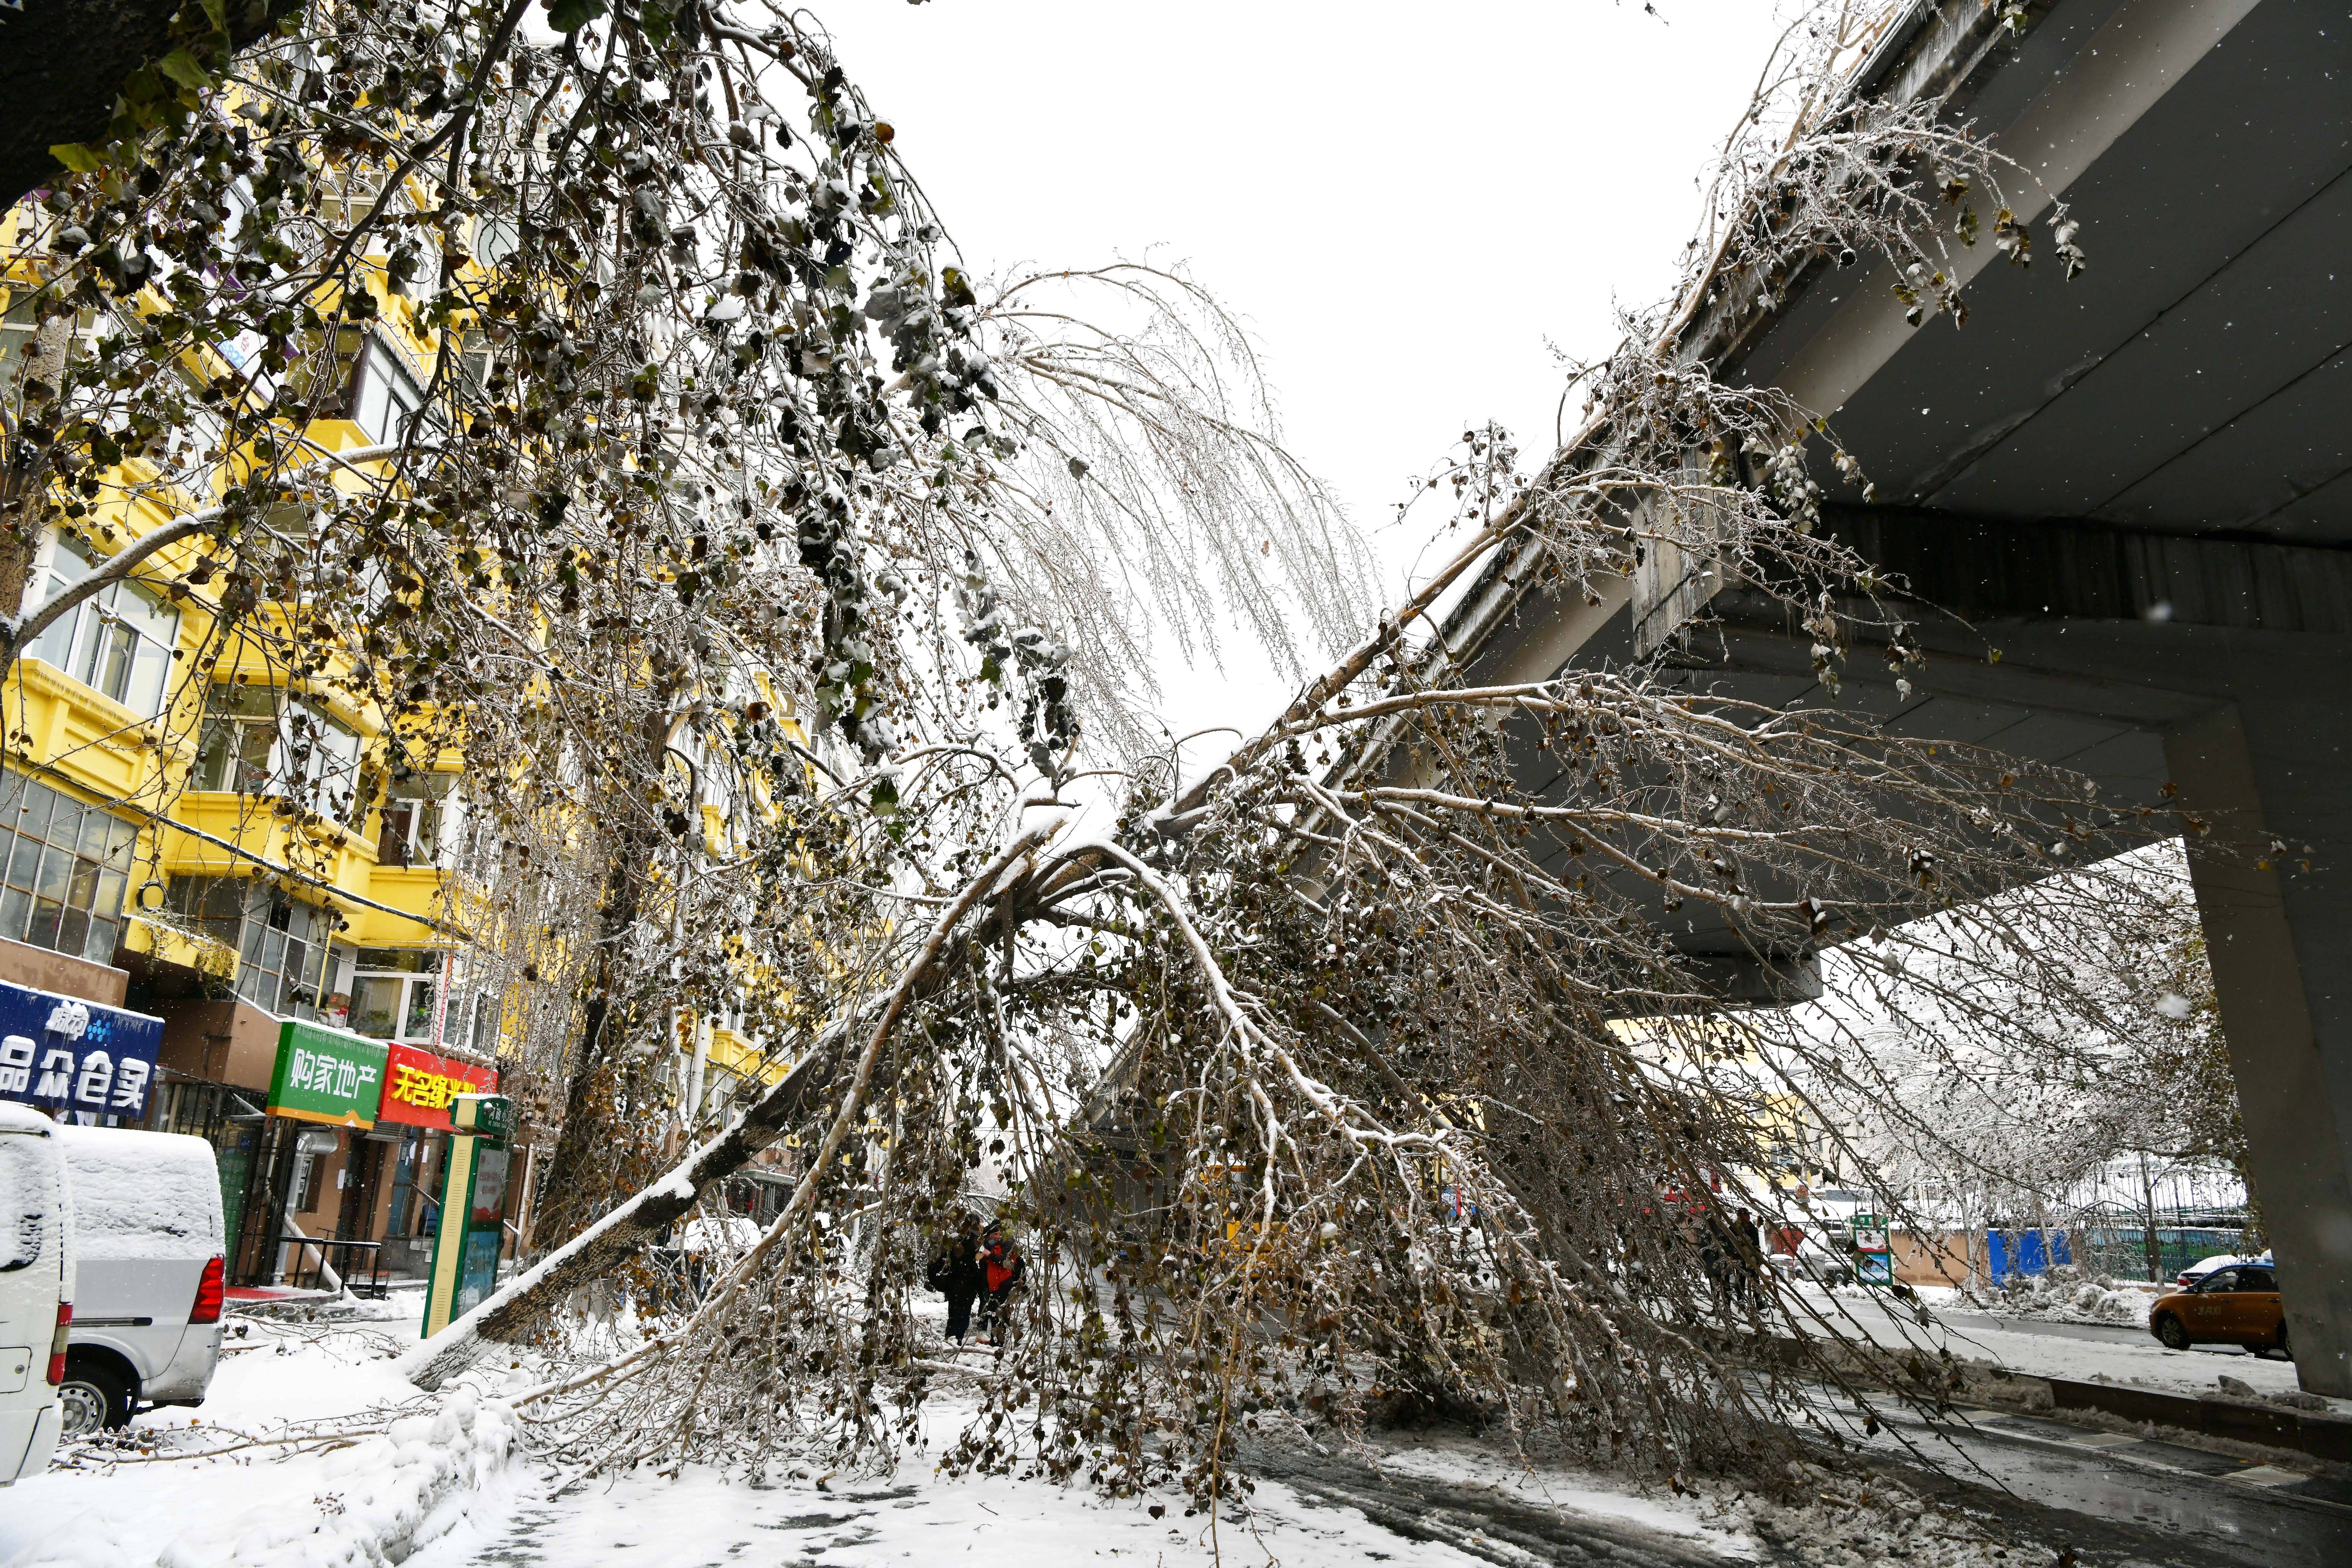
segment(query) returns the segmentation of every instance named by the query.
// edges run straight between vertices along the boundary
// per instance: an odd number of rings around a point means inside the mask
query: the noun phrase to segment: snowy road
[[[1870,1436],[1842,1415],[1838,1428],[1875,1458],[1895,1461],[1916,1489],[1992,1512],[2042,1545],[2073,1547],[2085,1563],[2132,1562],[2183,1565],[2246,1564],[2272,1568],[2340,1568],[2352,1563],[2352,1486],[2189,1447],[2023,1415],[1974,1413],[1970,1426],[1934,1422],[1881,1408],[1882,1430]],[[1930,1477],[1912,1460],[1915,1453],[1939,1462],[1943,1474]]]
[[[1948,1347],[1954,1355],[1985,1361],[2030,1375],[2104,1380],[2192,1396],[2212,1392],[2223,1373],[2248,1383],[2261,1394],[2293,1393],[2301,1387],[2292,1362],[2262,1358],[2233,1348],[2213,1346],[2177,1352],[2166,1349],[2143,1331],[2122,1325],[2085,1324],[1939,1310],[1927,1325],[1917,1321],[1913,1306],[1891,1297],[1806,1289],[1795,1293],[1839,1334],[1863,1337],[1887,1346]],[[2352,1401],[2332,1401],[2338,1412],[2352,1414]]]
[[[1214,1543],[1195,1518],[1150,1519],[1143,1507],[1013,1480],[944,1481],[911,1468],[893,1482],[814,1491],[807,1483],[752,1487],[691,1476],[677,1483],[628,1478],[552,1499],[530,1489],[409,1561],[409,1568],[695,1568],[759,1561],[814,1568],[878,1568],[965,1562],[992,1568],[1103,1568],[1121,1555],[1161,1567],[1227,1560],[1307,1568],[1383,1561],[1425,1568],[1608,1563],[1628,1568],[1719,1568],[1727,1563],[1818,1563],[1814,1554],[1705,1521],[1689,1504],[1631,1498],[1556,1472],[1529,1471],[1458,1437],[1402,1438],[1377,1472],[1352,1458],[1263,1451],[1250,1457],[1259,1484],[1247,1525],[1227,1522]],[[2011,1542],[2011,1561],[2050,1563],[2065,1548],[2084,1568],[2335,1568],[2352,1562],[2352,1509],[2279,1489],[2282,1475],[2189,1450],[2146,1443],[2126,1455],[2056,1424],[1999,1416],[1958,1440],[1975,1483],[1905,1469],[1906,1483],[1996,1527]],[[1895,1561],[1864,1538],[1854,1562]],[[1893,1459],[1894,1435],[1883,1432],[1873,1451]]]

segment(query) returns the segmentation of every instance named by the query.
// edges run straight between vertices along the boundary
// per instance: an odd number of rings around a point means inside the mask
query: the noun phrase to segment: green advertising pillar
[[[1873,1214],[1858,1213],[1852,1218],[1852,1242],[1856,1282],[1863,1285],[1891,1286],[1895,1283],[1889,1235],[1885,1220]]]
[[[439,1217],[421,1335],[427,1340],[486,1298],[494,1289],[496,1267],[500,1252],[512,1117],[511,1101],[499,1095],[458,1095],[450,1101],[453,1131],[441,1188]]]

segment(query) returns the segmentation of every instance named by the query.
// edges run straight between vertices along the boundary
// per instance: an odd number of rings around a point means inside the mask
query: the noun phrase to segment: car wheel
[[[2274,1342],[2269,1352],[2283,1360],[2293,1361],[2289,1331],[2285,1322],[2282,1321]]]
[[[69,1358],[64,1381],[59,1389],[62,1415],[59,1441],[72,1443],[99,1436],[102,1431],[126,1426],[131,1415],[131,1391],[121,1375],[105,1363],[91,1360]]]
[[[2156,1336],[2167,1348],[2177,1351],[2185,1351],[2190,1348],[2191,1342],[2184,1326],[2177,1317],[2168,1312],[2159,1317],[2155,1326]]]

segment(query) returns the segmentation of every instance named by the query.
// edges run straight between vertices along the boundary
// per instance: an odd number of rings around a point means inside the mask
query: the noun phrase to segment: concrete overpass
[[[1981,244],[1963,256],[1969,326],[1907,326],[1886,272],[1821,267],[1796,279],[1778,310],[1728,300],[1696,340],[1725,378],[1777,384],[1832,420],[1878,489],[1833,495],[1836,533],[1970,624],[1928,618],[1907,700],[1876,658],[1853,658],[1842,698],[1816,690],[1806,647],[1762,606],[1717,595],[1717,626],[1679,658],[1707,683],[1748,698],[1874,709],[1900,731],[1979,742],[2091,773],[2108,800],[2173,799],[2250,852],[2191,854],[2265,1224],[2276,1247],[2294,1347],[2305,1388],[2352,1396],[2352,16],[2337,0],[2063,0],[2032,5],[2022,39],[2003,39],[1981,0],[1920,0],[1865,69],[1865,90],[1898,100],[1939,93],[2074,207],[2092,270],[2069,284],[2052,262],[2021,270]],[[1452,616],[1452,646],[1471,650],[1473,679],[1529,678],[1666,648],[1699,593],[1647,567],[1597,608],[1528,596],[1516,557],[1494,561]]]

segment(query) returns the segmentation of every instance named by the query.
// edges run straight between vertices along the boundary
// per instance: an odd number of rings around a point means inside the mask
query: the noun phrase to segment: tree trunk
[[[565,1110],[543,1187],[541,1225],[549,1240],[561,1243],[584,1229],[607,1194],[598,1190],[597,1169],[608,1160],[614,1128],[607,1118],[595,1114],[593,1092],[626,1031],[614,1016],[615,997],[622,986],[624,946],[643,906],[644,883],[659,847],[652,833],[633,816],[624,818],[614,837],[597,926],[595,987],[583,1010],[578,1059],[572,1066],[565,1095]],[[659,778],[673,716],[658,712],[645,718],[635,770],[642,778]]]
[[[594,1169],[604,1152],[605,1120],[593,1113],[592,1092],[611,1052],[614,1027],[613,999],[619,984],[618,948],[635,920],[639,903],[639,879],[631,867],[643,863],[631,850],[651,851],[633,835],[612,863],[598,930],[596,987],[584,1007],[578,1058],[569,1076],[563,1117],[545,1180],[543,1225],[551,1239],[567,1238],[583,1227],[583,1203],[593,1203]]]
[[[739,1169],[811,1112],[816,1090],[830,1080],[838,1048],[814,1050],[762,1097],[741,1121],[715,1141],[696,1150],[664,1179],[649,1186],[589,1226],[501,1290],[479,1319],[445,1332],[404,1361],[403,1369],[419,1387],[431,1391],[470,1362],[480,1341],[511,1344],[529,1336],[551,1307],[580,1287],[610,1274],[617,1264],[646,1245],[663,1229],[688,1213],[707,1188]]]

